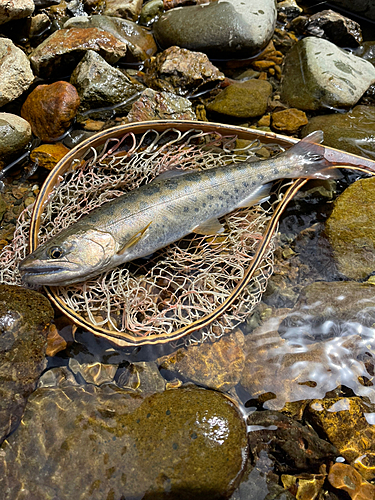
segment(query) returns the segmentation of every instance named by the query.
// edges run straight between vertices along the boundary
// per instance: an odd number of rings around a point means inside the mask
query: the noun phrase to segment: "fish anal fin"
[[[137,243],[144,237],[146,232],[150,225],[151,225],[152,221],[150,223],[146,225],[146,226],[136,233],[128,240],[126,242],[117,252],[118,255],[122,255],[126,250],[133,246]]]
[[[219,234],[223,232],[224,231],[224,227],[219,221],[217,218],[212,218],[196,227],[192,230],[192,232],[203,235],[210,235]]]
[[[272,182],[260,186],[251,192],[247,198],[241,200],[237,208],[247,208],[266,200],[269,196],[270,191],[272,186]]]

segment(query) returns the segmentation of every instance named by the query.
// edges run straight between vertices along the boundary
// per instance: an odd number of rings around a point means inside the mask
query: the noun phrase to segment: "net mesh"
[[[226,230],[219,235],[211,236],[191,235],[159,251],[149,258],[122,265],[84,283],[52,288],[54,294],[90,324],[106,330],[108,334],[125,332],[135,338],[158,334],[164,336],[206,315],[220,305],[229,295],[244,275],[273,211],[274,202],[236,211],[221,219]],[[92,149],[86,161],[74,160],[69,172],[60,177],[45,206],[41,218],[39,243],[52,237],[87,213],[106,202],[150,181],[162,172],[172,169],[207,169],[221,165],[257,158],[256,153],[264,146],[258,140],[241,149],[236,149],[236,137],[193,130],[182,132],[172,128],[161,133],[151,129],[142,135],[126,134],[121,138],[108,140],[100,151]],[[191,343],[218,338],[244,320],[260,300],[273,269],[273,243],[272,241],[254,277],[232,306],[208,327],[186,341]],[[19,217],[13,241],[0,254],[0,281],[9,284],[22,284],[17,265],[27,254],[30,222],[32,207],[28,207]]]

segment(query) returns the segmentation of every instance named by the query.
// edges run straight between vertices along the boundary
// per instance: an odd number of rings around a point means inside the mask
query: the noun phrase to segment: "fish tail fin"
[[[320,179],[335,178],[340,178],[341,176],[340,172],[334,167],[334,163],[329,161],[325,156],[325,148],[320,144],[323,140],[323,131],[319,130],[313,132],[302,139],[285,153],[284,160],[286,159],[288,164],[297,166],[288,174],[285,177],[295,178],[300,177]]]

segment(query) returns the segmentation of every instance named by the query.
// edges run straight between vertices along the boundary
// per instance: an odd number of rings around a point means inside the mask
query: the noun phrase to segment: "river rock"
[[[316,130],[323,130],[324,134],[324,144],[344,151],[375,160],[375,106],[368,106],[358,105],[347,113],[339,114],[320,115],[311,118],[307,126],[302,129],[302,135],[303,137]]]
[[[277,132],[296,133],[299,129],[299,128],[308,123],[307,115],[302,111],[295,108],[287,108],[289,109],[279,111],[272,113],[272,126]]]
[[[40,388],[29,399],[21,427],[3,445],[0,457],[0,489],[8,492],[8,498],[16,498],[22,494],[24,498],[71,500],[75,498],[95,500],[127,498],[163,498],[176,499],[204,498],[208,500],[228,497],[237,485],[246,461],[247,449],[246,427],[242,416],[230,400],[218,392],[190,388],[170,390],[143,398],[140,394],[130,393],[111,386],[97,387],[91,384],[84,386],[68,386],[64,388]]]
[[[272,92],[272,86],[268,81],[252,79],[247,81],[230,85],[217,95],[214,100],[207,105],[207,110],[217,113],[238,118],[249,118],[259,116],[264,114],[267,108],[268,101]]]
[[[94,28],[77,28],[63,29],[56,31],[40,44],[32,53],[30,59],[32,67],[38,76],[43,77],[47,77],[54,73],[54,76],[70,73],[82,57],[84,52],[91,50],[98,52],[106,61],[112,64],[124,57],[127,51],[127,44],[119,40],[110,33],[101,29],[93,27]]]
[[[148,26],[152,25],[159,17],[164,11],[164,4],[163,0],[150,0],[143,5],[140,16],[139,21],[140,25]]]
[[[151,394],[164,391],[166,387],[166,381],[161,375],[157,365],[155,362],[138,362],[136,363],[132,363],[127,366],[119,367],[116,373],[115,380],[118,386],[124,389],[128,389],[143,394]]]
[[[238,330],[236,334],[225,336],[215,343],[204,343],[198,346],[190,346],[178,350],[174,353],[158,360],[159,367],[203,386],[222,391],[227,391],[236,385],[239,381],[244,368],[245,358],[243,350],[243,334]]]
[[[370,19],[375,20],[375,6],[373,0],[331,0],[333,4],[348,10],[349,11],[354,13],[359,14],[365,18],[369,18]]]
[[[143,0],[106,0],[105,4],[104,15],[111,16],[119,17],[133,21],[137,20],[140,14],[142,8]]]
[[[281,92],[281,98],[291,106],[304,110],[315,110],[327,108],[347,108],[356,104],[368,87],[375,82],[375,68],[368,62],[337,47],[332,43],[323,39],[312,37],[307,37],[296,43],[287,54],[285,59]]]
[[[116,107],[117,111],[122,112],[129,111],[131,106],[130,100],[138,95],[146,88],[140,84],[132,82],[128,76],[120,70],[112,67],[97,53],[90,50],[84,56],[72,74],[70,81],[77,89],[81,102],[79,109],[79,113],[83,113],[88,110],[95,110],[95,108],[100,108],[122,103],[124,105]]]
[[[38,85],[30,94],[23,105],[21,111],[21,115],[30,123],[34,134],[39,137],[42,141],[51,142],[58,139],[70,126],[75,116],[80,103],[79,96],[74,86],[67,82],[63,81],[59,81],[49,85]]]
[[[350,465],[341,463],[334,463],[329,470],[328,479],[333,487],[346,492],[352,500],[370,500],[375,498],[375,487],[373,484],[369,483],[354,469]]]
[[[43,144],[33,149],[30,155],[30,161],[37,164],[39,166],[47,169],[52,170],[55,166],[70,150],[61,143],[57,143],[53,144]]]
[[[24,150],[31,140],[32,135],[30,124],[22,118],[16,115],[8,113],[0,113],[0,135],[1,139],[0,144],[0,168],[8,161]]]
[[[94,15],[89,17],[85,16],[71,18],[64,24],[64,28],[85,28],[94,27],[102,29],[110,33],[122,42],[127,44],[128,50],[124,60],[129,62],[138,61],[144,61],[156,53],[157,47],[153,36],[149,30],[142,27],[131,21],[116,17],[112,17],[101,15]]]
[[[355,54],[360,57],[370,62],[374,65],[375,65],[375,41],[365,41],[359,48],[355,50]]]
[[[375,228],[374,224],[375,216],[375,177],[358,180],[347,188],[337,199],[332,212],[326,223],[325,231],[334,250],[334,255],[339,271],[349,278],[356,280],[364,279],[375,271]]]
[[[35,6],[33,0],[5,0],[0,3],[0,24],[3,24],[9,21],[23,18],[27,17],[33,13]]]
[[[237,0],[229,0],[224,2],[220,1],[202,5],[195,5],[173,9],[163,14],[153,26],[155,38],[162,48],[166,48],[175,45],[185,48],[206,53],[211,58],[219,59],[232,58],[249,58],[260,52],[268,43],[272,37],[276,21],[276,9],[274,0],[252,0],[251,4]]]
[[[157,92],[151,89],[146,89],[142,94],[138,100],[134,102],[130,111],[126,118],[126,122],[132,122],[163,119],[172,120],[195,120],[196,116],[192,108],[191,102],[185,98],[169,92]]]
[[[337,13],[331,10],[324,10],[309,17],[304,29],[306,35],[318,37],[327,39],[339,46],[344,47],[357,47],[362,44],[363,40],[360,25],[352,20]]]
[[[217,69],[209,60],[205,54],[199,52],[195,52],[173,46],[159,54],[148,64],[145,79],[146,84],[155,90],[170,92],[184,96],[190,93],[199,93],[199,89],[202,87],[214,86],[225,78],[224,74]]]
[[[46,365],[45,356],[47,342],[48,326],[53,317],[53,311],[49,302],[44,296],[37,292],[14,286],[0,284],[0,291],[0,424],[0,442],[11,432],[16,428],[22,416],[28,397],[36,387],[37,381]]]
[[[27,57],[22,50],[15,46],[11,40],[6,38],[0,38],[0,72],[1,76],[0,81],[0,107],[1,107],[20,96],[24,91],[28,89],[34,78],[33,72],[31,70],[30,63]]]

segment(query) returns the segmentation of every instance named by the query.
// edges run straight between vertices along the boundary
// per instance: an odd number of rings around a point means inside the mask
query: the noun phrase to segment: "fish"
[[[219,234],[225,230],[219,219],[236,209],[253,206],[268,197],[274,180],[286,178],[319,178],[324,179],[336,176],[331,168],[334,163],[324,157],[325,148],[320,143],[323,139],[323,131],[315,131],[284,152],[267,160],[239,162],[204,170],[176,170],[159,175],[152,181],[96,208],[42,244],[33,252],[20,262],[19,267],[23,283],[33,285],[64,286],[85,281],[127,262],[146,257],[191,233],[207,235]]]

